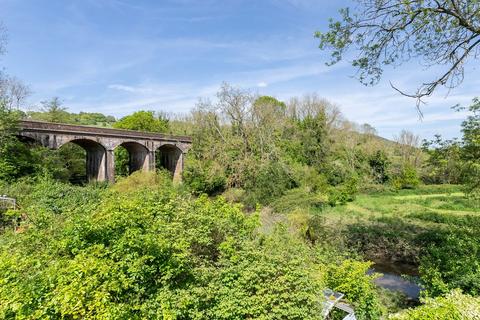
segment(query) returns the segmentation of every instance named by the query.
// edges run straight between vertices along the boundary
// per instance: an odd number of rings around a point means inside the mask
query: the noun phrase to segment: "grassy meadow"
[[[361,254],[367,259],[377,262],[382,262],[386,261],[409,264],[413,266],[418,266],[424,249],[434,240],[435,236],[447,233],[453,229],[468,232],[480,226],[480,201],[465,197],[460,186],[452,185],[421,186],[414,190],[402,190],[394,192],[387,191],[358,195],[355,200],[344,205],[325,209],[318,214],[329,238],[348,249],[353,249]]]

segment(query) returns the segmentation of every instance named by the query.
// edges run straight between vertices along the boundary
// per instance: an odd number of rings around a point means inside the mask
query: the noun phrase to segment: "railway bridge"
[[[186,136],[178,136],[147,132],[78,125],[65,124],[36,121],[24,120],[19,123],[19,136],[22,140],[33,143],[38,143],[45,147],[52,149],[57,149],[68,143],[73,143],[83,148],[86,153],[86,172],[88,181],[115,181],[115,164],[114,149],[120,146],[124,147],[129,153],[129,173],[139,170],[154,171],[157,163],[171,172],[174,180],[179,181],[183,170],[184,157],[191,145],[192,139]]]

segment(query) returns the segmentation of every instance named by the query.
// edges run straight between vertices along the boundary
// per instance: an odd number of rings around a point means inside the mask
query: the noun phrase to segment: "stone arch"
[[[177,146],[173,144],[164,144],[156,149],[156,168],[162,168],[166,169],[172,173],[173,179],[177,181],[181,180],[181,176],[183,168],[183,151]]]
[[[71,139],[63,141],[63,143],[58,145],[58,149],[59,148],[67,143],[72,143],[77,145],[81,147],[85,150],[86,154],[86,173],[88,181],[104,181],[108,180],[107,167],[107,155],[106,148],[100,143],[94,140],[83,138],[78,138],[76,139]]]
[[[23,143],[27,144],[28,145],[41,145],[41,141],[38,140],[33,137],[26,135],[19,134],[15,136],[17,137],[17,139]]]
[[[149,156],[150,152],[148,148],[144,145],[138,142],[132,141],[125,141],[115,146],[115,148],[122,146],[128,151],[129,155],[129,172],[130,174],[134,172],[139,170],[143,170],[147,171],[150,167]]]

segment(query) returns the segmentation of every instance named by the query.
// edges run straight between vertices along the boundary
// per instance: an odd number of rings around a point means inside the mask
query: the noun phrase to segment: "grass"
[[[460,186],[450,185],[433,186],[422,186],[417,189],[394,192],[389,191],[377,193],[361,194],[353,201],[343,206],[325,209],[321,214],[325,220],[325,225],[330,228],[329,238],[361,253],[368,259],[375,261],[395,261],[417,265],[427,240],[431,235],[453,227],[474,228],[480,225],[480,201],[466,198],[462,191]]]

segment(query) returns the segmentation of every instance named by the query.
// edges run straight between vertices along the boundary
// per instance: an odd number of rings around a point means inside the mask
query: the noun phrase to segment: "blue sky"
[[[0,64],[10,74],[18,77],[31,86],[34,93],[28,103],[33,106],[50,97],[59,96],[71,111],[101,112],[119,117],[140,109],[187,113],[195,104],[199,97],[213,97],[223,81],[281,99],[315,93],[337,104],[349,120],[373,125],[385,138],[391,138],[402,129],[408,129],[427,139],[437,132],[447,137],[459,136],[460,121],[464,116],[449,109],[457,103],[467,105],[478,93],[479,81],[475,62],[468,65],[464,83],[461,87],[449,93],[443,90],[427,100],[428,104],[423,106],[424,120],[419,122],[414,100],[403,97],[390,88],[389,80],[402,88],[409,89],[433,73],[414,62],[397,69],[387,70],[380,84],[373,87],[365,87],[354,79],[355,70],[348,65],[348,61],[332,67],[325,67],[328,55],[318,49],[318,42],[313,36],[314,31],[325,29],[329,17],[336,17],[339,8],[349,4],[349,0],[332,1],[324,0],[156,0],[0,0],[0,19],[8,29],[9,39],[7,55],[0,58]]]

